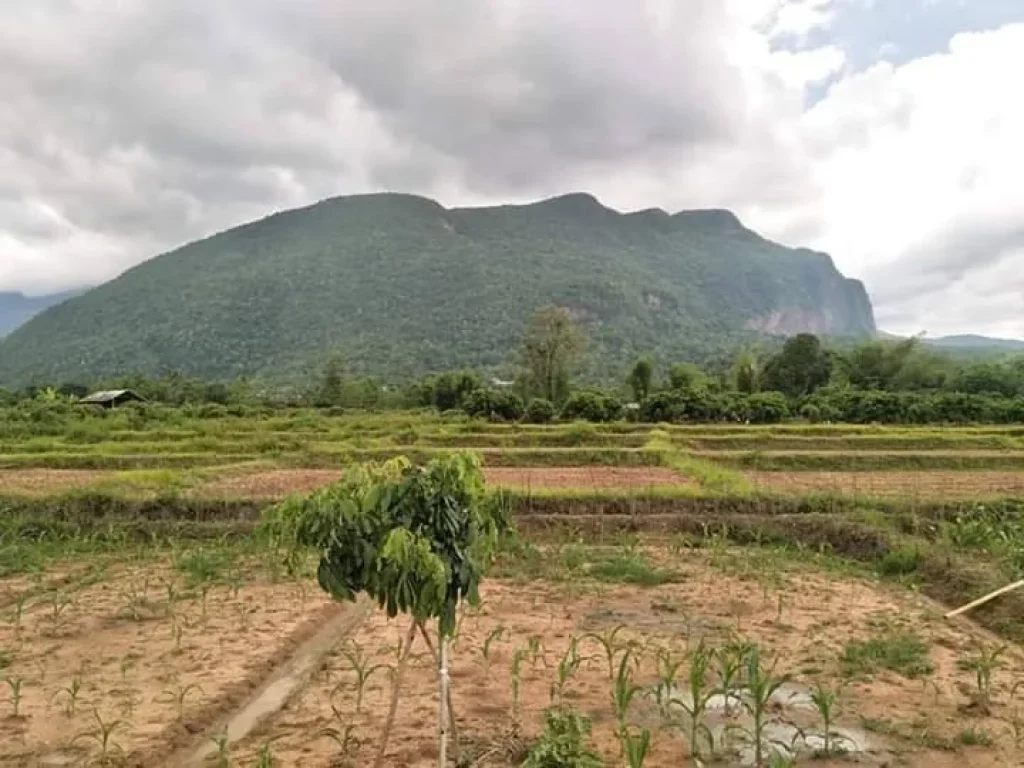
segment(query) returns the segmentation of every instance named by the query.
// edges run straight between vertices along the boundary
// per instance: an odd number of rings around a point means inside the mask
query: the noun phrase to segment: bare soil
[[[803,471],[797,472],[744,472],[745,477],[756,487],[796,494],[803,494],[811,492],[907,498],[938,499],[972,499],[1013,495],[1024,495],[1024,472],[990,471],[971,470],[967,471],[910,471],[842,472]]]
[[[571,488],[596,490],[601,489],[635,489],[653,487],[680,486],[693,484],[689,480],[671,469],[660,467],[629,468],[623,467],[535,467],[514,468],[485,468],[485,478],[490,485],[520,489]]]
[[[112,478],[116,473],[110,471],[88,470],[41,469],[8,469],[0,470],[0,493],[36,494],[62,492],[94,485],[99,482]]]
[[[0,622],[0,684],[0,765],[37,766],[49,759],[80,765],[100,758],[99,728],[116,722],[108,744],[128,765],[155,765],[167,751],[190,742],[223,712],[234,708],[273,667],[285,660],[300,641],[343,607],[334,604],[311,583],[299,587],[250,580],[237,591],[220,585],[206,595],[205,604],[198,592],[188,590],[181,576],[166,566],[131,566],[114,567],[103,577],[86,586],[33,594],[18,620],[12,607],[6,609]],[[20,686],[17,716],[14,712],[14,686]],[[167,583],[181,596],[168,602]],[[14,579],[7,594],[16,590]]]
[[[875,638],[883,627],[917,631],[926,641],[935,671],[922,681],[883,671],[844,687],[837,726],[855,728],[870,723],[868,752],[857,756],[858,764],[926,766],[1001,766],[1021,764],[1024,754],[1015,751],[1011,725],[1011,685],[1024,671],[1024,658],[1016,647],[1006,654],[993,682],[995,703],[989,715],[966,707],[974,674],[957,667],[978,642],[996,642],[968,622],[945,623],[938,606],[910,593],[896,594],[869,582],[823,574],[791,576],[781,581],[727,575],[702,553],[686,554],[684,583],[648,588],[600,585],[491,582],[484,591],[482,608],[464,615],[453,650],[451,672],[461,745],[475,757],[474,765],[508,768],[521,764],[526,749],[542,729],[544,709],[550,706],[559,661],[575,636],[586,661],[564,687],[564,703],[594,721],[592,745],[612,765],[620,765],[608,664],[601,645],[587,633],[607,634],[619,627],[617,643],[633,642],[640,661],[633,681],[644,687],[630,709],[630,723],[652,729],[653,744],[647,768],[689,765],[686,740],[663,724],[657,708],[646,694],[657,681],[657,649],[671,649],[679,655],[703,641],[716,646],[741,637],[758,642],[778,658],[777,673],[789,673],[808,690],[817,679],[833,686],[841,679],[837,658],[848,640]],[[390,699],[390,675],[409,624],[406,618],[391,619],[374,614],[333,655],[319,675],[272,722],[232,753],[252,765],[263,748],[286,766],[371,765],[379,746]],[[420,637],[416,639],[400,697],[397,718],[384,762],[385,766],[436,766],[437,688],[435,659]],[[367,666],[385,665],[367,680],[358,706],[356,675],[348,652]],[[960,733],[971,728],[992,740],[988,746],[962,746]],[[806,761],[823,767],[847,765],[847,759]],[[512,669],[519,657],[519,697],[514,694]],[[491,637],[488,658],[482,652]]]
[[[219,478],[202,486],[200,492],[203,496],[217,498],[278,499],[294,494],[310,493],[341,478],[342,472],[338,470],[296,469],[279,469],[275,470],[264,470],[257,473],[248,473]]]

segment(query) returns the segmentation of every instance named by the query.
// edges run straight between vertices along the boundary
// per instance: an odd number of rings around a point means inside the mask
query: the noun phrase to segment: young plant
[[[511,678],[512,704],[511,718],[514,728],[518,728],[520,721],[521,689],[522,677],[522,665],[527,656],[527,649],[519,648],[514,651],[510,666]]]
[[[669,725],[673,722],[672,707],[676,697],[678,673],[685,661],[685,656],[676,656],[670,648],[659,648],[656,655],[658,675],[658,681],[654,690],[654,695],[659,711],[663,725]]]
[[[184,717],[185,702],[190,693],[194,692],[202,693],[202,688],[197,684],[193,683],[186,685],[177,684],[164,690],[155,701],[158,703],[167,703],[175,705],[177,712],[177,720],[182,721]]]
[[[217,768],[229,768],[230,764],[230,743],[228,735],[227,728],[225,728],[212,736],[211,740],[216,747],[216,753],[212,756]]]
[[[123,752],[121,745],[114,741],[114,735],[125,727],[122,720],[104,721],[97,710],[93,711],[96,726],[92,729],[79,734],[72,740],[72,745],[82,740],[91,741],[97,748],[99,752],[95,759],[96,764],[103,766],[112,765]]]
[[[725,717],[730,717],[732,712],[730,703],[734,698],[738,701],[740,697],[734,696],[734,692],[741,687],[740,683],[751,648],[749,644],[742,642],[735,642],[718,649],[715,655],[719,680],[718,692],[722,695],[723,699]]]
[[[810,693],[810,698],[821,720],[821,728],[822,748],[816,752],[817,756],[827,758],[843,752],[842,743],[846,738],[833,732],[832,726],[838,714],[840,697],[840,687],[826,687],[819,679]]]
[[[612,691],[612,698],[618,729],[619,736],[626,731],[628,714],[633,698],[641,690],[641,686],[634,684],[632,678],[632,651],[627,649],[620,660]]]
[[[617,642],[617,637],[620,632],[626,628],[625,625],[619,625],[602,633],[588,633],[584,638],[594,640],[601,648],[604,653],[607,662],[608,670],[608,677],[609,681],[613,680],[615,676],[616,662],[616,657],[620,651],[629,646]]]
[[[635,734],[631,728],[623,728],[618,732],[620,743],[629,768],[643,768],[650,748],[651,736],[650,729],[642,728]]]
[[[24,680],[20,677],[8,677],[3,680],[7,683],[9,690],[9,695],[7,700],[12,709],[12,717],[16,718],[20,717],[20,706],[23,696],[22,692],[24,684]]]
[[[565,689],[568,683],[578,672],[582,664],[583,660],[579,652],[579,637],[573,636],[570,640],[570,644],[557,666],[557,675],[556,682],[552,684],[550,697],[553,705],[560,708],[564,706]]]
[[[494,643],[508,639],[509,635],[508,631],[505,626],[500,626],[490,632],[484,642],[481,649],[481,654],[484,661],[485,671],[490,672],[491,656],[491,651]]]
[[[342,652],[355,676],[354,687],[356,698],[355,710],[356,714],[361,713],[364,694],[366,686],[372,676],[377,672],[388,668],[387,664],[370,664],[362,650],[357,644],[353,643],[351,648],[342,649]],[[339,687],[338,685],[332,692],[332,697]]]
[[[63,695],[65,698],[65,715],[70,718],[75,716],[76,707],[83,684],[82,672],[78,672],[67,686],[59,690],[54,696],[54,698]]]
[[[993,673],[1002,666],[1001,657],[1008,650],[1006,645],[989,647],[979,643],[977,654],[958,663],[961,668],[975,672],[976,689],[972,696],[971,706],[978,709],[982,713],[986,715],[990,713],[993,701],[992,696],[992,683]]]
[[[755,647],[746,660],[746,678],[745,683],[747,694],[741,701],[751,718],[751,726],[746,731],[750,739],[754,752],[754,765],[758,768],[765,766],[766,728],[769,723],[769,713],[775,693],[790,679],[785,675],[775,676],[776,659],[769,668],[762,663],[760,648]]]
[[[710,672],[714,653],[701,642],[698,646],[690,651],[687,656],[689,665],[686,681],[686,689],[681,696],[673,700],[674,704],[684,711],[688,719],[688,731],[690,755],[694,762],[700,762],[702,758],[701,739],[706,743],[709,754],[714,752],[714,738],[712,732],[705,722],[708,704],[715,692],[710,683]]]
[[[591,732],[591,724],[588,719],[573,712],[563,709],[550,709],[545,712],[546,728],[530,750],[521,768],[601,768],[603,763],[599,756],[586,747],[585,743]]]
[[[486,494],[480,460],[473,454],[456,454],[435,459],[424,467],[416,467],[402,457],[385,463],[348,467],[342,479],[307,498],[292,497],[267,512],[260,532],[275,545],[290,550],[289,561],[299,561],[303,552],[311,548],[321,554],[317,575],[321,587],[338,600],[354,600],[363,591],[392,617],[404,612],[412,617],[412,626],[427,641],[426,623],[437,620],[439,707],[439,766],[446,766],[450,731],[453,726],[448,659],[460,604],[479,604],[479,584],[496,553],[500,534],[511,528],[508,497]],[[400,664],[393,679],[392,705],[380,739],[374,766],[382,767],[397,705],[404,665]]]
[[[331,709],[336,724],[322,729],[319,734],[322,737],[331,739],[338,748],[341,762],[346,765],[351,764],[352,755],[359,747],[360,741],[355,734],[355,724],[345,723],[346,717],[332,702]]]

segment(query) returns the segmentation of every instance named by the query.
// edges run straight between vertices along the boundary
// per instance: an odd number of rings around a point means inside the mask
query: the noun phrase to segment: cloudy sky
[[[420,192],[452,205],[520,201],[571,191],[590,191],[616,209],[730,207],[751,227],[782,242],[827,250],[846,274],[866,280],[882,328],[896,332],[979,332],[1024,338],[1024,102],[1018,81],[1024,69],[1024,1],[1015,0],[373,0],[6,0],[0,34],[0,289],[35,293],[97,283],[173,245],[285,208],[340,194],[381,190]]]

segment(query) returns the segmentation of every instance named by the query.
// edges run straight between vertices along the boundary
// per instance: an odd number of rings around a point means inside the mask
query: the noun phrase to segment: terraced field
[[[622,765],[619,716],[610,704],[618,663],[629,649],[636,693],[625,717],[630,733],[651,732],[648,768],[695,764],[693,755],[752,765],[748,684],[728,677],[728,664],[756,644],[786,695],[771,706],[773,765],[1024,765],[1023,682],[1024,594],[1014,591],[950,622],[942,612],[1024,576],[1024,427],[896,428],[835,425],[724,426],[594,425],[509,426],[420,414],[325,414],[297,411],[253,417],[173,418],[138,424],[119,414],[54,424],[0,425],[0,718],[0,765],[372,765],[389,697],[389,674],[406,627],[365,605],[332,605],[317,588],[313,560],[291,573],[274,547],[254,532],[263,510],[288,495],[309,493],[338,479],[352,463],[403,455],[420,462],[453,450],[472,450],[484,457],[487,485],[506,492],[520,527],[485,584],[483,607],[464,616],[452,666],[459,749],[469,765],[520,766],[544,729],[544,712],[557,702],[592,721],[591,747],[607,765]],[[436,765],[434,669],[426,647],[412,664],[384,765]],[[707,651],[706,686],[734,692],[709,700],[694,742],[692,706],[657,698],[666,659],[678,659],[679,690]],[[836,690],[839,711],[826,727],[814,694]],[[567,678],[564,665],[573,646],[583,654]],[[839,738],[822,749],[822,729]]]

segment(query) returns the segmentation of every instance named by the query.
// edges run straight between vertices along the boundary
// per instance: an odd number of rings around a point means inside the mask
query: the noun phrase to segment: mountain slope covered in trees
[[[280,213],[185,246],[141,264],[108,283],[37,316],[0,344],[0,382],[11,384],[89,379],[129,372],[154,373],[175,370],[214,378],[248,374],[282,378],[306,370],[333,349],[343,353],[352,369],[398,377],[461,367],[497,368],[509,363],[530,314],[545,303],[566,307],[587,330],[590,368],[617,375],[638,352],[653,352],[667,359],[699,359],[755,336],[805,331],[863,338],[875,333],[871,304],[861,283],[842,277],[826,254],[780,246],[757,236],[727,211],[689,211],[671,215],[658,209],[625,214],[606,208],[590,195],[572,194],[529,205],[450,210],[428,199],[402,194],[374,194],[331,199],[306,208]]]

